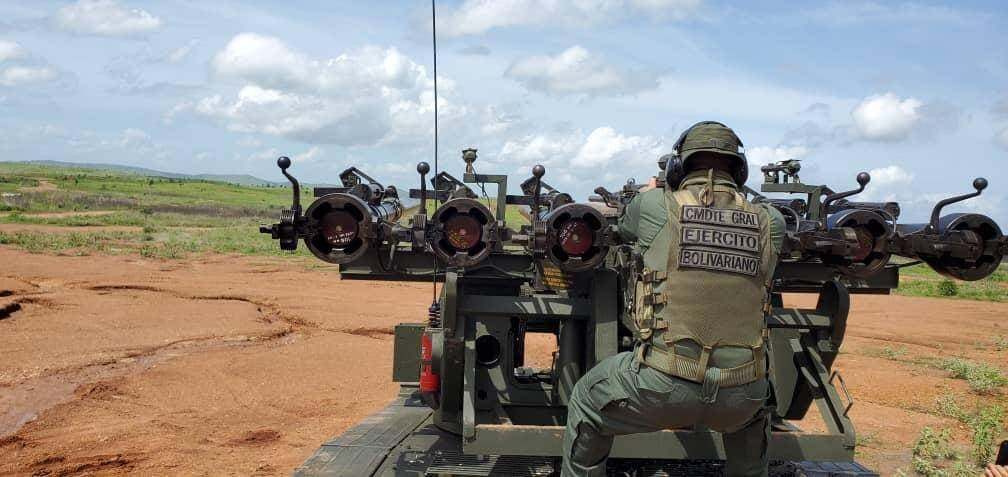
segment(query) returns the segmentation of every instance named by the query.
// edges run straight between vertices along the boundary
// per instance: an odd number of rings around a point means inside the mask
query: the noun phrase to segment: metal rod
[[[436,13],[435,0],[431,0],[432,16],[432,35],[433,57],[433,70],[434,80],[433,84],[434,108],[434,157],[435,199],[440,207],[441,203],[436,181],[439,173],[438,152],[438,103],[437,80],[437,53],[436,30]],[[432,280],[433,290],[432,307],[437,301],[437,273],[438,265],[436,255],[431,254],[433,262],[433,276]],[[422,207],[425,207],[425,203]]]

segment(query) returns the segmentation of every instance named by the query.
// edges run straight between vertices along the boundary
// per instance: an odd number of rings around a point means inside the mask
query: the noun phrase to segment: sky
[[[656,161],[691,123],[714,119],[734,128],[745,144],[754,188],[761,180],[758,166],[777,160],[802,159],[802,181],[828,184],[836,190],[853,189],[856,172],[869,171],[874,179],[859,199],[900,201],[906,222],[925,219],[934,201],[970,191],[973,177],[987,176],[992,186],[980,197],[957,208],[983,212],[1008,224],[1008,11],[1003,2],[728,2],[712,0],[464,0],[437,2],[439,167],[461,177],[461,149],[478,147],[477,172],[509,174],[514,193],[536,163],[546,166],[545,182],[582,200],[598,185],[616,190],[630,177],[642,182],[657,172]],[[385,184],[418,188],[417,161],[433,162],[434,81],[429,2],[282,2],[82,0],[0,2],[0,160],[49,160],[122,164],[183,173],[249,174],[280,181],[276,156],[291,156],[295,176],[309,183],[337,182],[339,171],[355,165]]]

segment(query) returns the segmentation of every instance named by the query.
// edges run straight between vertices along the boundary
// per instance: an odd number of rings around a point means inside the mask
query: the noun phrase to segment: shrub
[[[940,296],[944,296],[949,297],[958,295],[958,288],[957,283],[949,279],[945,279],[940,282],[938,286],[938,292]]]

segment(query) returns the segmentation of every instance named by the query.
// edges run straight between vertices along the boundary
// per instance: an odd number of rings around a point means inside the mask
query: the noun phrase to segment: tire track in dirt
[[[288,326],[278,330],[252,335],[209,335],[173,340],[160,345],[137,348],[109,349],[116,357],[65,368],[50,369],[28,379],[14,383],[0,384],[5,390],[7,411],[0,415],[0,437],[14,433],[25,423],[35,418],[47,409],[72,399],[75,391],[82,386],[108,379],[141,373],[166,360],[235,346],[254,346],[290,342],[298,335],[321,331],[366,337],[377,340],[390,340],[393,330],[378,327],[332,328],[285,313],[276,305],[270,302],[239,295],[193,295],[148,285],[118,284],[91,285],[84,281],[85,285],[66,287],[102,293],[120,293],[137,292],[166,294],[180,299],[199,301],[236,301],[255,305],[262,321],[272,323],[279,320]],[[48,305],[53,303],[40,297],[23,297],[0,309],[0,319],[8,318],[28,303]],[[40,289],[41,284],[23,280]],[[36,292],[37,296],[48,292]]]
[[[430,289],[404,284],[391,285],[341,280],[332,270],[293,266],[276,259],[211,256],[179,261],[163,261],[131,256],[56,257],[31,255],[0,246],[0,261],[11,264],[0,271],[0,290],[12,291],[5,299],[49,301],[29,305],[0,324],[0,354],[13,359],[0,366],[0,383],[15,376],[25,400],[38,404],[39,394],[61,394],[65,400],[33,414],[17,433],[1,440],[0,475],[125,474],[286,475],[324,440],[348,428],[360,417],[384,406],[397,390],[388,378],[391,372],[391,336],[395,323],[417,321]],[[0,384],[0,414],[8,407],[2,402],[13,387]],[[372,293],[388,299],[366,304],[361,298]],[[32,383],[20,378],[34,375]]]
[[[10,384],[0,384],[3,393],[0,402],[6,410],[0,414],[0,437],[15,433],[26,423],[36,418],[48,409],[74,399],[80,389],[84,387],[103,383],[109,380],[137,375],[171,359],[230,348],[252,347],[275,343],[288,344],[296,337],[290,328],[282,328],[273,332],[249,336],[231,336],[215,335],[175,340],[162,345],[118,350],[119,356],[81,365],[45,371],[36,376]]]
[[[0,382],[0,388],[4,391],[0,399],[0,410],[0,437],[12,434],[47,409],[71,400],[81,387],[125,376],[141,373],[164,361],[181,356],[238,346],[256,346],[279,341],[294,334],[296,324],[290,320],[287,327],[264,333],[249,335],[208,335],[172,340],[159,345],[134,348],[108,349],[113,357],[69,367],[47,369],[30,378],[8,383]],[[270,314],[280,315],[270,304],[235,296],[186,296],[154,287],[141,285],[99,285],[97,286],[69,287],[98,292],[135,291],[172,294],[181,299],[237,301],[253,304],[263,321],[271,324]],[[11,318],[29,304],[51,308],[55,304],[42,296],[55,291],[35,291],[26,296],[4,289],[5,301],[0,301],[0,320]],[[39,290],[41,282],[19,279]]]
[[[278,305],[270,302],[241,295],[194,295],[181,293],[168,289],[143,285],[118,284],[114,285],[96,285],[87,287],[88,290],[97,291],[112,291],[131,290],[167,294],[180,299],[197,300],[207,300],[236,301],[248,303],[257,306],[259,310],[268,309],[269,315],[285,322],[291,326],[293,330],[299,331],[303,328],[314,331],[322,331],[369,337],[375,339],[385,339],[393,334],[393,330],[380,327],[363,327],[341,328],[326,327],[318,323],[285,313]]]
[[[0,301],[0,320],[6,319],[11,317],[15,313],[21,310],[22,307],[20,302],[14,300],[7,302]]]

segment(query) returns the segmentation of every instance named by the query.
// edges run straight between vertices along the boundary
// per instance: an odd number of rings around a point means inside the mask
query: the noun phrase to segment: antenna
[[[433,71],[434,79],[433,85],[434,107],[434,175],[435,179],[434,190],[435,201],[440,207],[440,196],[437,184],[437,178],[439,173],[438,158],[438,102],[437,79],[437,52],[436,29],[436,13],[435,0],[431,0],[432,22]],[[433,262],[433,273],[432,278],[433,292],[432,303],[429,312],[432,318],[434,318],[434,314],[439,311],[437,288],[437,282],[438,266],[436,254],[432,254]],[[426,207],[425,203],[422,207]]]

